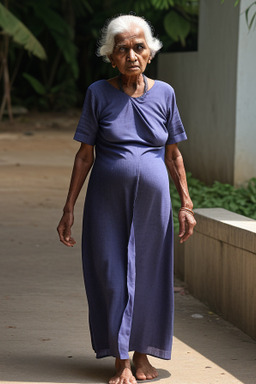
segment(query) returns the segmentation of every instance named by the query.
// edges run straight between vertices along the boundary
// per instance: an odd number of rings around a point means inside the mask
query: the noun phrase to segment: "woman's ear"
[[[110,61],[113,68],[115,68],[116,67],[116,63],[115,65],[112,55],[109,55],[108,57]]]

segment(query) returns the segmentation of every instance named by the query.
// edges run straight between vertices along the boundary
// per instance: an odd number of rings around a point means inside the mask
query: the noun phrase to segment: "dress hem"
[[[158,358],[165,360],[171,360],[171,353],[172,352],[163,350],[153,347],[148,347],[144,349],[137,348],[133,349],[134,348],[129,349],[129,352],[134,352],[135,350],[141,353],[142,353]],[[129,359],[129,356],[127,351],[127,355],[115,356],[117,355],[112,354],[110,350],[108,348],[107,350],[103,350],[97,353],[96,351],[96,358],[99,359],[106,357],[110,357],[111,356],[115,358],[125,359]]]

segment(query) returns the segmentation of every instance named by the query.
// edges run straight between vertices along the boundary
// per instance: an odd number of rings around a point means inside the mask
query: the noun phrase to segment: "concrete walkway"
[[[79,245],[80,241],[80,227],[83,196],[78,200],[74,233],[78,245],[70,250],[60,244],[57,237],[56,229],[66,194],[74,153],[78,145],[72,141],[72,132],[68,130],[59,131],[56,127],[48,131],[41,128],[46,122],[40,122],[38,130],[33,130],[32,125],[26,124],[23,130],[0,133],[0,181],[1,243],[0,252],[1,290],[0,383],[8,384],[41,383],[106,383],[108,378],[113,374],[113,360],[109,358],[96,360],[90,345],[87,318],[87,308],[82,276]],[[214,314],[206,307],[179,288],[183,285],[177,281],[175,331],[173,358],[170,362],[151,358],[153,364],[159,369],[159,378],[153,382],[173,384],[256,384],[256,343],[240,331]]]

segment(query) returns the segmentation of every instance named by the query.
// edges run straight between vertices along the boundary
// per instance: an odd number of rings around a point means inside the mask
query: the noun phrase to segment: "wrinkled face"
[[[127,32],[122,33],[115,36],[115,45],[112,53],[109,58],[113,67],[117,67],[121,74],[128,76],[132,76],[137,75],[144,72],[148,63],[151,59],[150,54],[150,50],[148,46],[144,35],[144,31],[138,26],[134,26]]]

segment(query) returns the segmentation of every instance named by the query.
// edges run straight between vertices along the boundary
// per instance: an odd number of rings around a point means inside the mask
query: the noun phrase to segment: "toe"
[[[118,377],[114,377],[109,380],[109,384],[120,384],[120,381]]]
[[[136,372],[136,376],[138,380],[146,380],[147,379],[146,375],[142,372]]]

